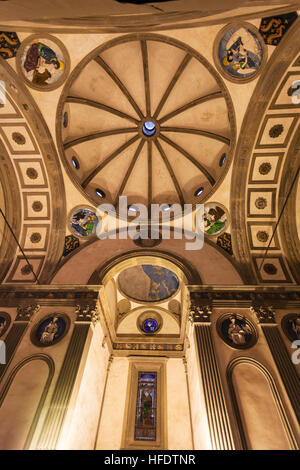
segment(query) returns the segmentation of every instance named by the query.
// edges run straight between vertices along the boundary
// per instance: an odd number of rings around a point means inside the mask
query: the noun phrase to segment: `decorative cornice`
[[[90,15],[85,17],[79,16],[82,13],[77,14],[75,4],[71,19],[65,12],[61,3],[55,22],[52,18],[32,18],[24,20],[20,26],[20,21],[3,19],[0,25],[1,31],[7,31],[38,32],[42,33],[49,32],[50,23],[52,34],[67,33],[111,34],[109,33],[117,34],[135,31],[158,31],[182,29],[221,24],[225,24],[232,20],[237,21],[241,21],[254,19],[271,15],[279,15],[297,10],[300,5],[293,3],[288,3],[283,6],[274,4],[274,2],[266,2],[261,6],[256,4],[256,8],[250,11],[247,2],[239,2],[239,8],[234,8],[229,10],[224,8],[216,10],[212,7],[211,9],[207,10],[203,8],[199,9],[188,7],[179,11],[164,11],[159,8],[151,10],[136,13],[137,10],[132,9],[133,14],[119,14],[99,15],[99,11],[91,11]],[[141,2],[131,1],[133,8]],[[271,4],[273,10],[267,8]]]
[[[191,304],[201,307],[208,305],[215,307],[239,307],[248,308],[254,305],[271,305],[277,308],[293,308],[300,307],[300,290],[299,286],[295,286],[287,288],[277,287],[266,288],[251,285],[249,286],[228,286],[224,287],[212,286],[189,286],[190,292]]]
[[[250,306],[250,311],[255,314],[259,323],[264,324],[276,323],[275,317],[275,313],[272,306]]]
[[[37,303],[40,305],[68,305],[73,306],[79,303],[83,303],[96,302],[102,286],[91,286],[79,285],[73,286],[57,285],[21,286],[23,287],[14,285],[10,286],[4,285],[0,285],[0,305],[11,306],[16,306],[22,303],[31,302]]]
[[[284,286],[261,287],[252,285],[230,286],[222,286],[190,285],[188,288],[190,295],[190,301],[193,306],[205,307],[203,306],[234,308],[234,307],[247,308],[254,305],[271,305],[275,308],[300,308],[300,286],[294,286],[282,287]],[[34,304],[52,306],[72,306],[90,304],[94,304],[98,299],[102,286],[100,285],[78,285],[74,286],[66,285],[45,285],[25,286],[13,285],[9,286],[5,285],[0,285],[0,306],[14,307],[25,304]]]
[[[96,304],[92,302],[92,304],[81,305],[77,305],[76,308],[75,312],[77,316],[76,322],[92,322],[94,325],[100,318],[100,313]]]
[[[30,322],[31,318],[40,310],[40,305],[34,304],[30,304],[32,305],[18,305],[17,308],[17,315],[15,321],[28,322]]]

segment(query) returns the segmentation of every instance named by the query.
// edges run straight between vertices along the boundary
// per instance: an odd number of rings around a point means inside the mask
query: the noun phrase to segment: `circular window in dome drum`
[[[195,204],[195,181],[206,190],[201,194],[201,201],[207,200],[220,184],[229,169],[236,136],[236,128],[232,101],[221,77],[201,54],[187,45],[170,37],[149,33],[140,33],[117,37],[96,48],[76,66],[65,87],[59,102],[57,114],[57,133],[58,145],[63,161],[70,176],[83,194],[93,204],[99,204],[99,196],[94,188],[100,188],[106,195],[106,202],[113,205],[119,214],[119,196],[128,196],[128,205],[134,207],[134,203],[153,204]],[[69,164],[74,153],[86,171],[79,172]],[[219,155],[226,154],[226,166],[221,171],[219,165]],[[63,125],[62,117],[67,110],[69,118],[67,129]]]
[[[105,192],[99,188],[97,188],[96,191],[97,196],[99,196],[101,198],[105,198],[106,196]]]
[[[76,157],[72,157],[72,164],[75,169],[79,169],[80,167],[79,161],[78,161]]]
[[[203,193],[204,189],[205,188],[201,187],[197,189],[194,194],[195,197],[198,197]]]
[[[221,167],[225,164],[226,160],[226,154],[223,154],[220,159],[219,164],[220,168]]]

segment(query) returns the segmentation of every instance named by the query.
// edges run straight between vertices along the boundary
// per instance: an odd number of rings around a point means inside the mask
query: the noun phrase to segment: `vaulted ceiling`
[[[202,202],[214,192],[224,177],[230,165],[230,160],[235,141],[235,121],[232,103],[224,83],[205,58],[185,44],[164,36],[144,34],[118,38],[93,51],[74,71],[61,98],[58,116],[58,132],[61,149],[69,172],[92,202],[99,204],[98,188],[105,194],[105,201],[118,205],[118,196],[127,196],[129,203],[176,203],[180,204]],[[149,131],[145,128],[150,121],[155,127]],[[223,166],[220,162],[221,156],[227,158]],[[202,187],[199,197],[194,194]]]
[[[212,23],[190,28],[166,30],[155,27],[158,33],[146,32],[125,34],[100,31],[94,34],[84,32],[88,19],[82,19],[75,7],[74,29],[82,21],[82,31],[68,32],[57,27],[53,36],[63,43],[70,57],[70,71],[62,85],[47,92],[28,87],[19,72],[15,58],[1,59],[0,78],[6,85],[6,102],[0,109],[1,157],[1,205],[18,239],[41,282],[85,284],[96,281],[101,267],[117,256],[136,256],[146,250],[181,259],[197,273],[193,282],[207,284],[250,284],[281,285],[299,283],[299,186],[294,188],[266,260],[264,256],[299,164],[299,105],[291,105],[289,90],[294,80],[300,79],[300,68],[297,38],[299,34],[299,19],[286,33],[278,46],[266,45],[266,63],[251,82],[241,83],[228,80],[216,65],[214,42],[227,21],[228,11],[221,21],[210,18]],[[117,205],[119,195],[127,195],[129,204],[218,202],[229,211],[224,244],[232,242],[232,255],[224,250],[216,237],[206,237],[204,248],[196,253],[185,251],[184,240],[159,240],[157,248],[138,246],[131,240],[100,240],[95,236],[77,240],[75,249],[66,255],[66,237],[73,235],[70,226],[70,215],[76,207],[90,207],[93,211],[102,200]],[[2,282],[34,284],[35,280],[22,255],[1,219],[1,238]],[[248,8],[248,13],[239,12],[258,29],[261,18],[252,18],[248,2],[240,8]],[[25,23],[17,31],[21,43],[30,36]],[[37,9],[38,32],[44,30],[48,20],[41,20]],[[124,18],[137,6],[124,4]],[[7,25],[11,21],[16,31],[18,24],[8,16],[10,11],[7,3]],[[163,8],[170,13],[171,2],[165,2]],[[277,5],[284,11],[292,11],[292,7]],[[196,16],[200,22],[206,18],[205,14]],[[24,13],[23,22],[30,21]],[[262,2],[256,2],[259,11]],[[232,17],[239,13],[233,9]],[[212,10],[218,6],[212,2]]]

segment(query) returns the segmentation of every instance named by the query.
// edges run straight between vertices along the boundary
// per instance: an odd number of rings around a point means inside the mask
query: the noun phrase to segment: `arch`
[[[299,449],[298,444],[287,416],[284,405],[275,381],[272,375],[266,367],[255,359],[248,357],[239,357],[232,360],[229,364],[226,371],[227,382],[228,384],[235,416],[238,426],[242,447],[243,451],[249,448],[246,435],[246,430],[243,425],[243,414],[239,407],[238,399],[233,382],[233,373],[236,366],[243,364],[250,365],[256,368],[264,377],[269,385],[272,398],[279,415],[282,426],[291,449]]]
[[[182,260],[180,257],[173,254],[172,255],[164,251],[160,250],[132,250],[118,256],[116,256],[108,260],[95,271],[94,271],[89,280],[87,284],[97,284],[101,283],[106,274],[115,266],[131,258],[147,257],[160,258],[169,261],[179,268],[184,274],[189,285],[190,284],[201,284],[201,279],[196,269],[191,265]]]
[[[116,248],[118,251],[118,256],[136,255],[137,256],[141,253],[145,255],[153,253],[155,257],[159,255],[164,252],[167,256],[171,256],[175,263],[191,273],[187,275],[189,284],[220,285],[232,284],[241,285],[245,284],[245,277],[241,275],[235,259],[206,237],[205,238],[203,248],[197,252],[185,250],[185,240],[176,239],[164,240],[160,240],[159,249],[139,249],[131,238],[115,240],[100,240],[93,236],[90,240],[83,244],[63,259],[48,282],[51,284],[62,284],[68,276],[70,283],[79,284],[99,284],[99,277],[95,272],[101,267],[115,258]],[[78,273],[77,268],[80,264],[82,273]]]
[[[23,82],[9,64],[0,57],[0,80],[5,83],[7,99],[12,111],[1,119],[0,126],[17,126],[27,134],[26,142],[32,150],[27,150],[26,162],[39,161],[41,166],[41,175],[44,171],[44,188],[42,193],[37,192],[39,186],[35,187],[34,183],[25,185],[23,171],[18,159],[21,151],[12,146],[10,136],[3,137],[5,132],[0,133],[8,149],[0,141],[0,156],[4,156],[0,161],[0,166],[4,165],[5,181],[3,185],[6,198],[6,212],[21,246],[25,244],[25,227],[28,215],[26,207],[28,203],[25,194],[43,196],[47,207],[47,216],[41,218],[43,224],[47,221],[49,222],[48,233],[49,240],[45,237],[45,249],[40,251],[39,281],[45,283],[60,259],[63,251],[66,207],[64,183],[60,167],[59,158],[50,132],[40,110]],[[14,247],[14,242],[9,235],[8,239],[13,248],[8,247],[9,257],[4,250],[5,246],[0,248],[0,254],[5,254],[1,259],[14,260],[14,267],[8,261],[2,270],[0,280],[3,280],[10,267],[12,267],[7,280],[14,282],[13,273],[18,267],[19,257],[13,256],[17,251]],[[39,222],[39,216],[34,219]],[[31,255],[27,252],[29,260]],[[4,178],[0,178],[1,184]],[[8,186],[8,190],[4,189]],[[24,282],[28,282],[25,278]]]
[[[300,262],[300,244],[296,225],[297,207],[297,181],[296,181],[282,216],[282,220],[279,225],[279,229],[281,236],[282,245],[292,274],[297,283],[300,284],[300,272],[299,268]],[[291,144],[287,155],[284,167],[282,172],[281,183],[279,194],[279,210],[281,210],[296,173],[300,165],[300,154],[299,150],[300,144],[300,127],[299,127]],[[298,183],[299,181],[299,173],[298,175]]]
[[[14,368],[10,373],[0,393],[0,409],[3,404],[13,382],[19,371],[27,364],[31,362],[36,360],[43,361],[47,364],[49,371],[47,379],[42,393],[36,409],[23,447],[24,450],[29,448],[37,426],[49,389],[54,375],[55,369],[55,365],[53,360],[50,356],[43,354],[36,354],[27,357],[17,364]]]
[[[3,143],[0,138],[0,184],[2,188],[4,201],[2,202],[1,207],[5,215],[17,238],[19,239],[21,228],[20,219],[21,221],[22,213],[21,196],[17,181],[17,177],[13,167],[12,163]],[[5,223],[1,214],[0,213],[1,225],[3,224],[3,235],[1,236],[0,247],[1,270],[0,279],[0,283],[4,279],[8,271],[17,249],[17,244],[13,241],[8,227]]]
[[[232,235],[235,257],[240,267],[240,271],[248,284],[257,284],[257,281],[252,263],[250,248],[247,238],[244,234],[247,233],[246,223],[245,196],[245,190],[248,186],[248,169],[252,161],[252,152],[258,130],[261,125],[263,118],[275,90],[283,77],[283,73],[299,53],[297,42],[299,32],[300,18],[297,19],[282,40],[280,44],[273,53],[268,63],[268,68],[266,73],[262,74],[257,84],[246,112],[240,132],[240,136],[237,144],[231,184],[231,207],[230,211],[232,218]]]

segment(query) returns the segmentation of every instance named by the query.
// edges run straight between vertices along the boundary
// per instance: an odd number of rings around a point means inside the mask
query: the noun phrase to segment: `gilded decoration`
[[[2,31],[1,33],[0,31],[0,56],[5,59],[9,59],[15,57],[20,46],[20,41],[16,32],[6,32]]]
[[[151,351],[183,351],[184,349],[184,345],[182,344],[166,344],[146,343],[113,343],[113,349],[118,350],[130,350]]]
[[[265,44],[274,46],[278,45],[283,37],[290,27],[298,17],[297,12],[292,12],[284,14],[262,18],[260,26],[259,31],[262,36],[264,40]]]
[[[225,231],[222,235],[218,236],[217,241],[217,246],[218,246],[224,250],[230,255],[233,255],[232,242],[231,234],[226,232]]]
[[[72,252],[81,245],[78,238],[73,235],[67,235],[65,238],[63,254],[63,256],[66,256]]]

